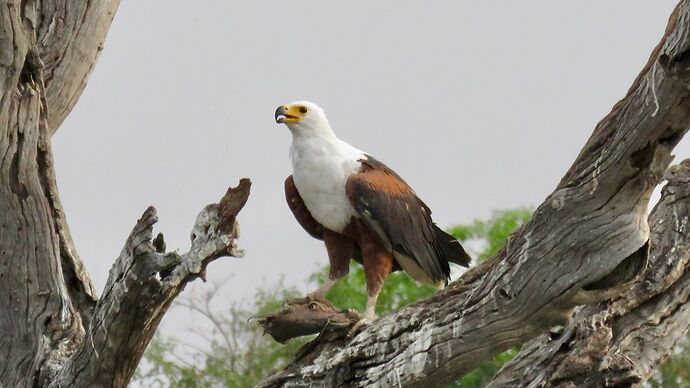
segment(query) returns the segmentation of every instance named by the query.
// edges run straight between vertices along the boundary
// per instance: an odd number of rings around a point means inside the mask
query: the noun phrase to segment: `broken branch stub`
[[[259,319],[258,323],[264,330],[264,334],[269,334],[272,338],[281,343],[294,338],[316,334],[320,334],[319,340],[325,340],[337,338],[348,332],[362,317],[359,313],[353,310],[338,310],[327,300],[308,297],[291,301],[281,309],[263,318]]]

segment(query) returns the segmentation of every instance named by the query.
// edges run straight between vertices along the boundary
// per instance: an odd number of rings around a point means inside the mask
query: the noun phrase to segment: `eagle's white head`
[[[329,137],[334,135],[324,111],[324,110],[314,103],[307,101],[298,101],[279,106],[275,112],[275,118],[276,122],[285,124],[290,130],[294,137]]]

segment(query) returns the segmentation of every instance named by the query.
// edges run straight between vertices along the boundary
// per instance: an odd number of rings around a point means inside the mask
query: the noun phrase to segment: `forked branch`
[[[92,319],[77,350],[67,361],[65,365],[54,369],[58,374],[46,380],[56,387],[77,386],[126,386],[157,326],[173,300],[189,282],[204,276],[206,267],[211,261],[224,256],[242,257],[242,251],[237,248],[235,240],[238,236],[236,217],[247,201],[251,184],[248,179],[242,179],[238,187],[229,189],[217,204],[210,204],[199,213],[191,233],[191,247],[189,251],[180,255],[175,252],[165,252],[161,233],[154,241],[152,233],[153,226],[158,220],[155,208],[149,207],[135,225],[119,257],[112,267],[103,294],[99,300]]]

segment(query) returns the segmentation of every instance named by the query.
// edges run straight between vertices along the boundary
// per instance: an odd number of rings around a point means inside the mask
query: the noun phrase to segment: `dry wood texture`
[[[221,256],[238,256],[234,243],[237,231],[235,218],[249,195],[249,180],[242,180],[238,188],[228,191],[219,204],[209,205],[200,214],[194,227],[190,252],[180,255],[155,251],[151,241],[152,224],[157,221],[155,209],[149,208],[138,222],[113,267],[103,295],[98,299],[81,261],[76,254],[58,195],[54,172],[50,138],[77,101],[95,64],[119,1],[115,0],[91,1],[40,1],[0,0],[0,312],[0,372],[0,387],[89,387],[126,386],[147,344],[172,300],[188,282],[200,276],[209,262]]]
[[[571,324],[555,333],[543,335],[525,345],[517,357],[497,374],[491,384],[492,387],[513,387],[533,383],[539,386],[577,385],[588,386],[625,386],[646,380],[661,361],[670,354],[674,347],[686,334],[690,321],[690,257],[688,229],[690,221],[690,160],[685,160],[679,165],[670,167],[664,175],[668,182],[662,192],[662,197],[649,218],[651,232],[649,258],[646,268],[638,279],[610,302],[578,308]]]

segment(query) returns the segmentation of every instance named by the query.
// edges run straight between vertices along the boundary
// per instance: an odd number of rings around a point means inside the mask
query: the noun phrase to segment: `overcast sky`
[[[491,215],[492,210],[537,205],[551,192],[601,118],[626,91],[661,36],[676,0],[555,1],[357,1],[339,2],[321,1],[259,2],[140,0],[122,1],[99,62],[79,103],[53,139],[61,195],[77,247],[99,291],[103,287],[110,267],[135,222],[148,205],[156,205],[169,249],[187,250],[189,231],[200,208],[219,199],[229,185],[235,185],[240,177],[250,177],[254,183],[251,198],[239,218],[242,227],[241,246],[247,250],[246,259],[221,259],[210,265],[209,277],[219,281],[233,276],[223,292],[226,301],[250,298],[257,285],[271,283],[284,276],[288,284],[304,285],[305,276],[328,261],[322,243],[310,238],[299,226],[285,204],[282,181],[291,173],[288,151],[291,139],[286,127],[274,123],[273,113],[277,105],[304,98],[323,106],[337,135],[388,164],[407,180],[434,212],[435,220],[444,227]],[[172,314],[164,321],[171,327],[185,322],[187,315]],[[690,156],[690,143],[682,142],[676,153],[681,157]]]

